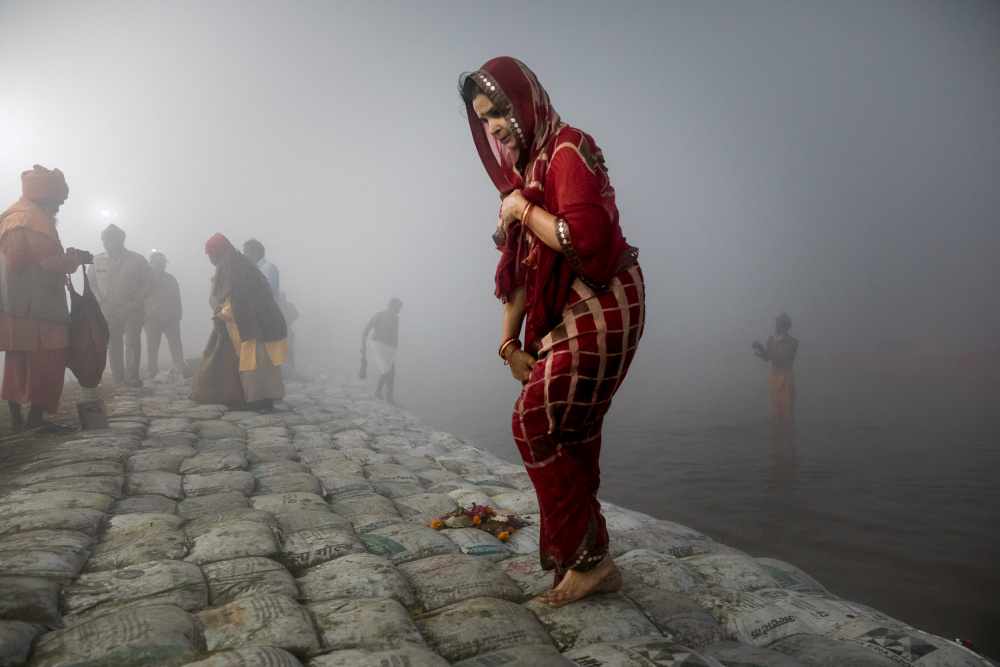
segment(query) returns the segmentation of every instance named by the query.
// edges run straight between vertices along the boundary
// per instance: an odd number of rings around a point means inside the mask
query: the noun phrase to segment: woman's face
[[[510,128],[508,121],[496,108],[485,94],[479,93],[473,98],[472,105],[477,115],[487,126],[488,132],[511,151],[516,151],[518,147],[517,140]]]

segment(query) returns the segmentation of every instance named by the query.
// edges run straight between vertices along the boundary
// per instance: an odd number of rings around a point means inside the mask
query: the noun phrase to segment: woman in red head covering
[[[636,250],[625,242],[602,153],[590,136],[562,122],[534,74],[521,62],[506,56],[489,61],[479,70],[463,76],[460,85],[475,143],[485,168],[503,198],[494,239],[502,253],[496,272],[496,295],[505,305],[499,354],[523,386],[512,419],[514,438],[537,493],[541,512],[541,560],[544,568],[555,570],[554,588],[540,599],[555,608],[589,594],[618,591],[622,582],[608,550],[608,535],[597,497],[600,478],[599,459],[603,418],[631,363],[644,323],[644,287]]]

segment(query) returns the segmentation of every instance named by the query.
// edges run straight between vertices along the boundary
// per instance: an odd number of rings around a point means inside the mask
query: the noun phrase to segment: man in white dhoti
[[[361,352],[362,356],[366,357],[369,345],[368,338],[369,332],[372,332],[370,345],[373,359],[379,371],[379,377],[375,397],[383,400],[383,387],[385,391],[384,399],[396,406],[393,395],[395,371],[394,359],[398,343],[399,312],[403,304],[397,297],[389,300],[388,308],[373,315],[362,333]]]

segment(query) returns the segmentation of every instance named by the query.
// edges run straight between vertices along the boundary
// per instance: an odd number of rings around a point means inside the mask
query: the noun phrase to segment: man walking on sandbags
[[[57,229],[56,213],[68,196],[68,187],[62,172],[35,165],[33,170],[22,172],[22,197],[0,215],[0,349],[5,352],[3,382],[0,395],[9,405],[11,432],[34,430],[58,431],[61,427],[43,420],[43,412],[53,414],[58,411],[68,358],[69,334],[69,312],[66,300],[66,274],[74,272],[82,264],[94,261],[91,253],[73,248],[63,249]],[[22,404],[30,403],[27,419],[22,416]]]
[[[93,290],[108,323],[110,332],[108,355],[114,381],[118,386],[140,388],[143,384],[139,377],[141,354],[141,335],[144,322],[145,300],[155,291],[156,281],[152,270],[144,257],[125,248],[126,232],[111,223],[100,235],[106,252],[97,255],[88,270]]]

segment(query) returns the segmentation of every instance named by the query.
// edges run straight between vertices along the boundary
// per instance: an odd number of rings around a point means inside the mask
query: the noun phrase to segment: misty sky
[[[21,171],[36,163],[63,169],[72,192],[59,217],[63,244],[101,252],[99,232],[111,220],[127,231],[127,247],[147,255],[154,248],[166,254],[183,290],[185,353],[197,357],[209,332],[207,238],[220,230],[237,245],[256,236],[281,270],[282,288],[301,311],[300,343],[354,363],[362,326],[392,295],[403,299],[400,363],[424,379],[446,383],[469,369],[484,369],[507,384],[496,358],[501,311],[492,294],[496,252],[490,239],[500,202],[477,157],[456,88],[459,75],[500,54],[519,58],[535,71],[563,120],[590,133],[604,151],[628,240],[638,247],[647,282],[648,320],[634,375],[671,362],[679,369],[710,358],[741,373],[763,373],[748,344],[767,335],[781,310],[791,314],[804,358],[833,358],[849,352],[938,346],[958,351],[1000,348],[1000,5],[994,2],[433,2],[63,2],[0,0],[0,209],[19,198]]]

